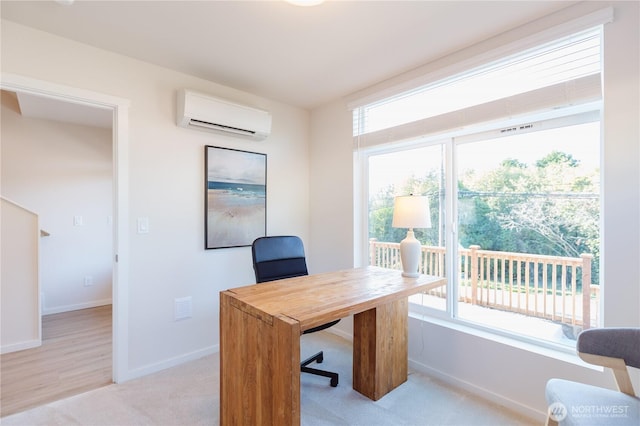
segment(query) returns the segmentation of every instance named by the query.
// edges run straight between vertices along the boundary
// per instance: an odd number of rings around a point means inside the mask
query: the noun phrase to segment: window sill
[[[467,322],[453,319],[435,316],[426,312],[418,312],[421,307],[410,303],[409,317],[413,319],[477,337],[497,343],[533,353],[542,356],[597,371],[604,371],[602,367],[589,364],[580,359],[574,348],[566,347],[558,344],[529,341],[509,334],[488,330],[471,324]]]

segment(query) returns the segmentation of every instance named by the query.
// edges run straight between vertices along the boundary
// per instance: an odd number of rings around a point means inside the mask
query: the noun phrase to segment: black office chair
[[[258,238],[253,242],[252,247],[253,266],[257,283],[261,283],[299,276],[308,275],[303,243],[299,237],[293,236],[272,236]],[[335,388],[338,383],[338,373],[331,372],[308,367],[312,362],[323,363],[323,352],[321,351],[301,362],[301,371],[303,372],[330,378],[330,385]],[[326,324],[304,331],[303,335],[327,329],[340,321],[336,320]]]

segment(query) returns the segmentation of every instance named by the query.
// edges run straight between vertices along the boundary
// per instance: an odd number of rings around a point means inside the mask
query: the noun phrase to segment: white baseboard
[[[331,328],[324,330],[327,332],[332,333],[345,339],[351,342],[353,342],[353,337],[352,333],[346,332],[337,327],[331,327]]]
[[[4,354],[32,348],[38,347],[42,344],[41,340],[36,339],[12,344],[4,345],[0,347],[0,354]]]
[[[219,345],[214,345],[209,347],[196,351],[182,355],[149,365],[131,370],[128,371],[123,379],[120,383],[154,373],[188,362],[219,352],[220,348]]]
[[[522,415],[538,421],[543,424],[547,418],[546,414],[500,395],[465,381],[432,368],[424,364],[409,359],[409,366],[413,369],[435,378],[455,388],[464,390],[483,399],[488,400],[509,409]],[[353,337],[351,333],[346,332],[338,327],[332,327],[326,331],[342,337],[351,342],[353,341]]]
[[[112,304],[112,299],[102,299],[104,300],[99,300],[82,303],[78,304],[68,305],[53,307],[49,308],[49,307],[42,309],[42,315],[47,315],[78,310],[92,308],[100,306],[108,305]]]
[[[488,400],[504,407],[510,410],[535,420],[543,424],[547,417],[546,414],[527,406],[478,386],[432,368],[424,364],[409,359],[409,366],[414,369],[437,379],[453,387],[464,390],[483,399]]]

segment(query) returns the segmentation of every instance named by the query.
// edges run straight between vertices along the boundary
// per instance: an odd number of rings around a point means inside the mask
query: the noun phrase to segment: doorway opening
[[[89,113],[99,111],[108,113],[111,125],[110,136],[110,179],[111,205],[109,214],[105,215],[103,224],[111,235],[110,251],[107,255],[110,263],[109,274],[111,283],[110,294],[101,300],[111,301],[111,305],[86,306],[85,309],[75,311],[49,312],[48,319],[61,321],[64,316],[92,313],[94,320],[99,317],[104,332],[105,320],[109,330],[109,354],[110,382],[123,382],[126,378],[127,366],[126,362],[127,346],[126,342],[127,270],[127,235],[126,230],[128,226],[127,209],[127,187],[128,107],[128,101],[99,93],[59,85],[15,75],[3,74],[0,86],[4,91],[27,95],[66,105]],[[80,287],[90,290],[100,278],[91,274],[82,275]],[[41,315],[42,293],[39,280],[36,294],[38,315]],[[86,219],[82,214],[74,215],[71,220],[73,225],[80,227]],[[47,337],[39,326],[36,339],[41,341]],[[45,230],[46,238],[54,236]],[[83,308],[80,303],[76,308]]]

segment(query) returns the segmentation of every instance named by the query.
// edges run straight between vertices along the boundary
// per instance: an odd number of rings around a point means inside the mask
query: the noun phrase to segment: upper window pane
[[[600,28],[597,28],[546,44],[481,67],[451,77],[354,110],[354,135],[368,133],[451,112],[583,77],[600,72]]]

